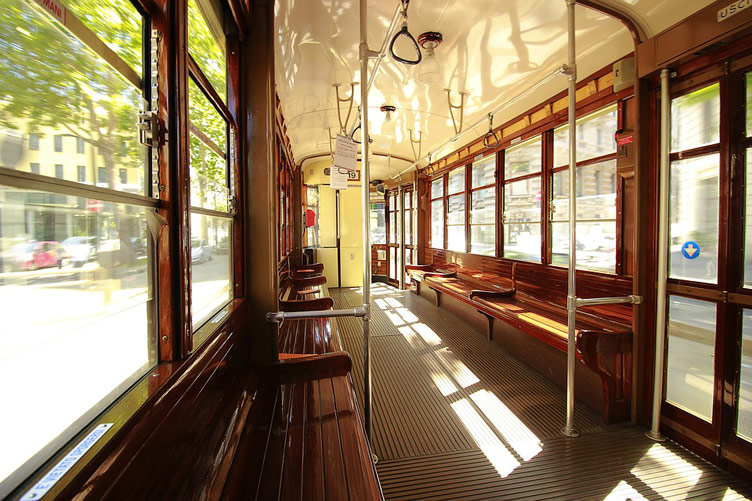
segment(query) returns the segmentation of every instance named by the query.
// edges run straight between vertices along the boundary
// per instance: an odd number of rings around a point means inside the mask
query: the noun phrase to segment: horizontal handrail
[[[281,323],[285,320],[323,318],[346,317],[365,317],[367,313],[365,307],[360,306],[353,309],[337,310],[321,310],[290,312],[268,312],[266,315],[266,321],[270,323]]]
[[[618,297],[588,298],[586,299],[580,298],[576,298],[576,305],[579,307],[583,307],[600,305],[621,304],[638,304],[642,303],[642,296],[634,295],[628,295],[630,296]]]

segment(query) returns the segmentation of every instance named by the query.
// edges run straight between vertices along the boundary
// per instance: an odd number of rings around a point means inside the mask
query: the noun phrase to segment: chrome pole
[[[371,271],[370,238],[370,163],[368,154],[369,148],[368,93],[368,69],[368,62],[370,54],[367,42],[367,0],[360,0],[360,43],[359,48],[361,80],[361,105],[362,151],[361,155],[362,173],[361,187],[362,191],[363,217],[363,305],[365,312],[363,319],[364,365],[364,415],[366,432],[370,442],[371,437],[372,409],[372,382],[370,336],[370,293]]]
[[[660,74],[661,90],[660,145],[659,207],[658,264],[657,277],[655,347],[654,381],[651,428],[646,434],[649,438],[660,442],[666,439],[660,433],[660,418],[663,395],[663,382],[666,320],[666,285],[668,266],[668,214],[669,178],[670,164],[669,160],[670,118],[669,69],[663,69]]]
[[[576,358],[575,349],[576,295],[576,160],[576,82],[577,75],[576,66],[575,35],[575,0],[566,0],[567,6],[568,30],[568,60],[566,73],[568,77],[568,118],[569,140],[569,255],[567,307],[568,315],[567,381],[567,393],[566,424],[561,433],[569,437],[576,437],[580,434],[574,429],[574,383]]]
[[[399,209],[398,216],[398,223],[397,227],[399,232],[398,237],[399,248],[398,255],[397,272],[399,273],[398,278],[399,286],[400,290],[404,289],[404,257],[405,253],[404,238],[404,199],[403,201],[404,194],[403,187],[400,181],[398,189],[398,202]]]

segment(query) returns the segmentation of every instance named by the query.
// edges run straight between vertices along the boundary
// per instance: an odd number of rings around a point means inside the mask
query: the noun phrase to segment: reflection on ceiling
[[[422,137],[421,151],[425,154],[455,134],[444,89],[451,89],[452,103],[459,104],[460,92],[466,92],[464,125],[476,123],[530,86],[544,79],[566,62],[566,0],[475,0],[471,2],[443,0],[411,0],[408,11],[409,30],[415,37],[427,31],[439,31],[444,39],[435,50],[441,76],[436,83],[424,83],[417,78],[422,65],[408,66],[385,56],[369,94],[369,117],[374,151],[409,160],[415,160],[408,130]],[[355,0],[278,0],[276,4],[276,83],[296,161],[330,151],[329,135],[340,131],[334,84],[340,84],[340,96],[349,97],[351,82],[359,82],[359,2]],[[578,73],[581,79],[633,51],[632,38],[621,23],[582,6],[576,6]],[[654,35],[709,4],[711,0],[610,0],[627,7]],[[368,43],[371,50],[380,49],[399,6],[399,0],[368,2]],[[524,100],[506,108],[494,117],[494,125],[500,125],[566,88],[566,77],[552,79]],[[408,161],[375,156],[372,168],[372,179],[389,178],[409,165]],[[486,133],[487,121],[455,143],[434,155],[434,159]],[[414,55],[402,39],[395,48],[397,54]],[[380,109],[383,104],[396,107],[389,122]],[[355,107],[360,101],[360,87],[355,86]],[[348,128],[349,133],[358,112],[354,109]],[[341,103],[344,119],[348,103]]]

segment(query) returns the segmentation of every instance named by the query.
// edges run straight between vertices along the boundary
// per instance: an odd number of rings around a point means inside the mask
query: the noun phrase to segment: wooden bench
[[[173,373],[167,382],[156,391],[59,493],[61,499],[338,499],[383,499],[350,380],[351,361],[347,353],[285,357],[277,363],[252,366],[249,356],[251,330],[247,322],[247,312],[234,311],[217,333]]]
[[[278,349],[280,353],[295,354],[323,354],[342,350],[342,344],[333,322],[328,319],[307,319],[303,320],[287,320],[281,323],[278,329]],[[333,308],[333,299],[328,296],[327,281],[323,276],[310,276],[302,278],[293,278],[290,273],[282,273],[280,283],[280,296],[279,300],[281,312],[325,310]]]
[[[521,280],[518,271],[518,263],[513,263],[509,278],[475,272],[467,273],[462,268],[446,269],[436,268],[429,265],[407,265],[406,270],[416,282],[421,283],[435,292],[437,306],[441,305],[441,294],[447,294],[473,307],[487,319],[487,337],[493,340],[494,322],[500,321],[545,343],[563,352],[567,352],[568,338],[566,299],[566,289],[556,282],[549,282],[529,270]],[[628,419],[631,393],[631,352],[632,346],[631,307],[621,305],[613,306],[591,307],[577,312],[576,329],[577,358],[600,377],[603,390],[603,419],[607,423]]]

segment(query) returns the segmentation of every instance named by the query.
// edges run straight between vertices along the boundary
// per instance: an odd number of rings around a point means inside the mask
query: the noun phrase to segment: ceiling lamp
[[[381,127],[381,135],[390,135],[394,134],[396,127],[396,122],[393,118],[392,113],[396,112],[396,107],[391,105],[384,105],[380,107],[381,111],[386,113],[385,119]]]
[[[419,67],[418,79],[424,83],[435,83],[441,79],[442,74],[439,62],[435,54],[434,50],[443,40],[441,33],[435,32],[425,32],[418,36],[418,44],[425,50],[425,56]]]

